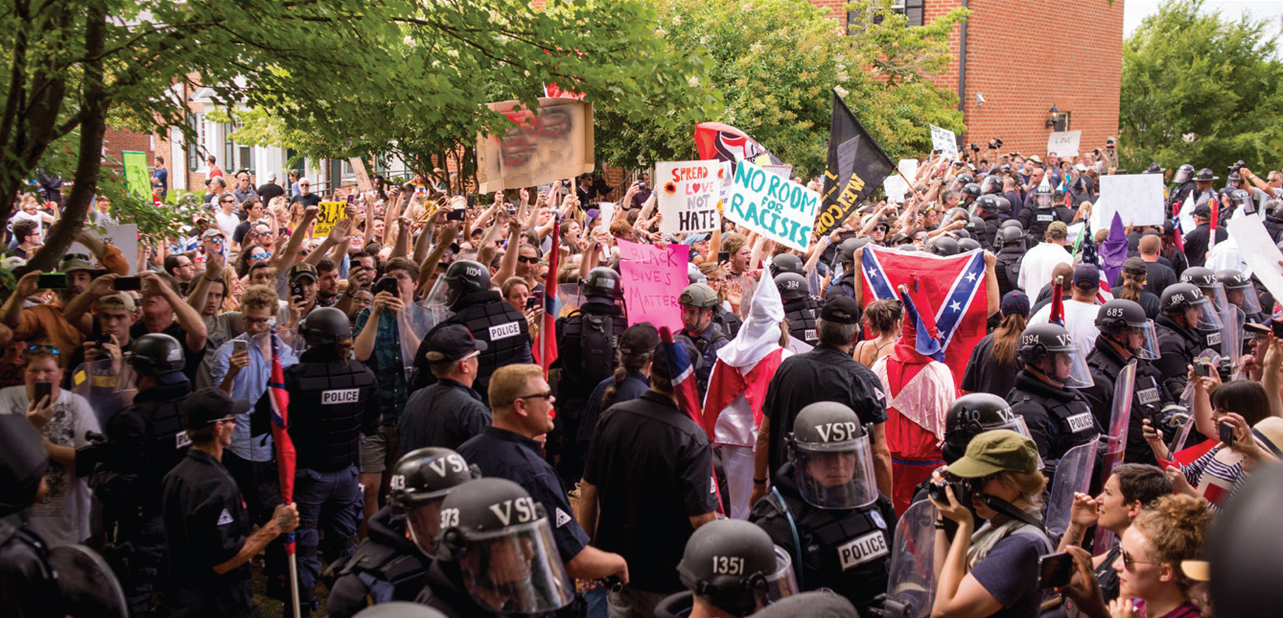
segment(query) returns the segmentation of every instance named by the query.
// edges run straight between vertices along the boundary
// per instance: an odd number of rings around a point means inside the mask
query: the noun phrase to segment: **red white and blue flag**
[[[271,349],[271,364],[268,388],[272,410],[271,429],[276,451],[281,499],[283,504],[290,504],[294,502],[293,498],[296,464],[296,452],[289,433],[289,396],[284,386],[283,369],[280,360],[276,330],[274,326],[270,333]],[[295,552],[295,541],[294,532],[286,534],[285,543],[287,554],[292,556]]]
[[[669,327],[660,327],[660,334],[661,342],[665,346],[667,354],[669,375],[673,376],[671,381],[680,409],[689,415],[699,425],[701,421],[700,401],[692,363],[688,355],[686,345],[676,345]]]
[[[898,300],[897,288],[903,284],[913,295],[916,309],[924,324],[935,323],[934,333],[928,335],[935,343],[923,342],[936,350],[932,357],[946,364],[958,380],[963,375],[972,350],[986,334],[988,303],[985,283],[986,265],[983,251],[974,251],[952,256],[939,256],[918,252],[907,253],[875,246],[866,246],[863,255],[863,291],[865,300]]]
[[[557,285],[547,285],[545,289],[543,307],[538,344],[534,354],[546,377],[550,367],[558,357],[556,329],[556,322],[558,313]],[[556,273],[559,267],[560,244],[559,235],[560,219],[555,213],[551,236],[551,250],[549,258],[549,273]]]

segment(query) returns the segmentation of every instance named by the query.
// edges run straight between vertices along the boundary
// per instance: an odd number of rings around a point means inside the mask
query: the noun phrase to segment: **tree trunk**
[[[106,33],[104,12],[92,4],[88,9],[85,36],[86,57],[92,59],[84,65],[84,81],[85,95],[78,158],[73,188],[64,203],[60,218],[50,229],[44,245],[29,259],[26,270],[38,269],[44,271],[53,270],[83,227],[86,215],[96,193],[101,170],[101,154],[106,127],[105,116],[105,94],[103,64],[101,59]],[[133,261],[137,256],[124,256]]]

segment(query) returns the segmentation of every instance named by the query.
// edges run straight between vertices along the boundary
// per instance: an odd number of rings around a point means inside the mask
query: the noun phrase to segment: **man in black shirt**
[[[257,193],[261,200],[265,205],[270,207],[272,199],[284,195],[284,188],[277,184],[276,185],[277,175],[275,171],[267,173],[267,183],[260,185],[257,189]]]
[[[185,363],[183,371],[189,380],[193,380],[204,356],[207,336],[207,328],[199,312],[178,295],[175,283],[170,275],[148,272],[141,275],[144,282],[141,319],[135,322],[130,329],[131,338],[136,339],[148,333],[163,333],[173,337],[183,344]]]
[[[436,327],[425,336],[424,343],[425,359],[418,359],[417,365],[425,364],[437,379],[436,383],[413,393],[407,402],[399,426],[399,441],[402,452],[409,452],[426,447],[441,447],[455,450],[492,423],[491,411],[482,403],[480,395],[471,388],[477,376],[479,354],[488,348],[486,342],[476,340],[466,326],[446,323]]]
[[[297,527],[298,515],[294,505],[277,505],[271,521],[254,533],[237,485],[221,462],[222,451],[230,444],[236,416],[249,410],[249,401],[234,400],[215,388],[206,388],[194,393],[184,402],[183,417],[192,445],[186,456],[163,480],[162,513],[165,529],[170,590],[166,598],[176,617],[216,617],[236,618],[260,615],[250,590],[250,559],[263,550],[272,539]]]
[[[844,404],[856,411],[862,424],[872,424],[872,439],[875,474],[879,490],[887,496],[892,492],[891,459],[884,431],[886,403],[879,378],[870,370],[853,359],[851,353],[860,325],[858,303],[851,297],[837,296],[830,298],[821,311],[817,326],[820,344],[809,352],[786,359],[771,380],[763,406],[763,417],[756,444],[754,489],[750,503],[765,495],[767,478],[772,477],[785,460],[784,438],[792,429],[794,418],[802,408],[818,401],[833,401]]]
[[[676,570],[693,530],[716,519],[712,453],[705,430],[678,408],[668,368],[668,355],[663,343],[655,348],[649,390],[639,398],[609,407],[598,421],[586,459],[583,480],[580,485],[580,519],[584,529],[602,550],[620,553],[628,563],[630,582],[623,590],[609,594],[612,617],[651,616],[654,607],[668,595],[683,589]]]
[[[1187,258],[1190,267],[1200,267],[1204,265],[1207,255],[1211,238],[1210,222],[1211,212],[1209,205],[1203,204],[1195,208],[1193,217],[1197,225],[1195,229],[1187,233],[1184,239],[1184,253]],[[1216,235],[1215,242],[1223,242],[1229,237],[1222,223],[1215,231]]]
[[[291,199],[290,204],[291,206],[296,203],[301,203],[304,207],[315,206],[321,202],[321,197],[310,192],[310,181],[306,178],[301,178],[298,182],[299,194]]]

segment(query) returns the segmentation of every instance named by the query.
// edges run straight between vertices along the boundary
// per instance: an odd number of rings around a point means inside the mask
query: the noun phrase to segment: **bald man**
[[[1166,287],[1177,282],[1177,275],[1166,259],[1161,256],[1162,241],[1159,235],[1148,233],[1141,238],[1139,246],[1139,252],[1141,259],[1145,261],[1147,272],[1146,283],[1143,291],[1159,296]],[[1122,275],[1121,270],[1113,283],[1115,288],[1122,285]]]
[[[1054,283],[1057,277],[1063,277],[1063,287],[1062,300],[1071,300],[1073,292],[1073,285],[1074,265],[1066,263],[1056,264],[1053,269],[1050,283],[1044,286],[1037,294],[1036,301],[1031,309],[1030,316],[1051,303],[1053,296]]]

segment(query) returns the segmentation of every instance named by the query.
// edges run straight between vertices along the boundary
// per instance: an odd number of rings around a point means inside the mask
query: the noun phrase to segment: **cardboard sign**
[[[1276,299],[1283,299],[1283,274],[1279,262],[1283,259],[1283,255],[1260,220],[1254,217],[1234,217],[1227,225],[1229,237],[1237,243],[1240,254],[1250,268],[1252,273]],[[1274,307],[1264,307],[1266,314],[1273,312]]]
[[[345,217],[347,202],[321,202],[319,205],[319,211],[314,225],[313,232],[313,237],[323,237],[328,235],[337,221]]]
[[[1163,178],[1161,174],[1134,174],[1130,175],[1104,175],[1100,177],[1100,195],[1093,207],[1090,221],[1093,229],[1108,229],[1114,213],[1119,213],[1124,225],[1163,225],[1165,218],[1165,207]]]
[[[675,243],[664,248],[618,240],[622,283],[630,326],[639,323],[648,322],[657,327],[667,326],[677,332],[683,327],[678,299],[688,283],[687,269],[689,246]]]
[[[820,194],[792,181],[780,178],[747,161],[740,161],[735,171],[728,201],[723,208],[723,214],[734,221],[787,246],[804,251],[810,245],[812,228],[821,199]]]
[[[101,241],[119,248],[122,254],[128,263],[128,276],[136,275],[138,248],[138,224],[117,225],[113,224],[102,224],[97,226],[104,231],[99,237]],[[92,262],[96,264],[98,261],[91,250],[77,242],[71,245],[67,252],[71,254],[78,253],[90,256]]]
[[[540,98],[538,109],[531,111],[515,100],[488,104],[489,108],[506,116],[511,122],[503,135],[477,135],[477,177],[480,193],[486,193],[512,188],[529,187],[573,177],[593,171],[594,152],[592,104],[565,98]]]
[[[1063,159],[1065,158],[1077,156],[1080,142],[1081,131],[1067,131],[1065,132],[1054,132],[1049,135],[1047,150],[1048,154],[1054,153]]]
[[[362,192],[366,192],[373,191],[373,185],[367,171],[363,160],[358,157],[350,157],[349,162],[353,169],[358,188]]]
[[[897,168],[901,174],[888,175],[882,184],[888,200],[902,204],[904,203],[906,194],[912,194],[911,188],[904,178],[916,178],[919,162],[915,159],[901,159],[898,164]]]
[[[726,173],[721,161],[685,161],[680,162],[661,162],[656,164],[656,189],[659,211],[663,216],[660,225],[660,232],[680,234],[712,231],[718,228],[719,218],[717,207]]]
[[[933,125],[929,125],[931,133],[933,148],[940,150],[942,155],[947,158],[954,159],[958,156],[956,135],[951,131]]]

